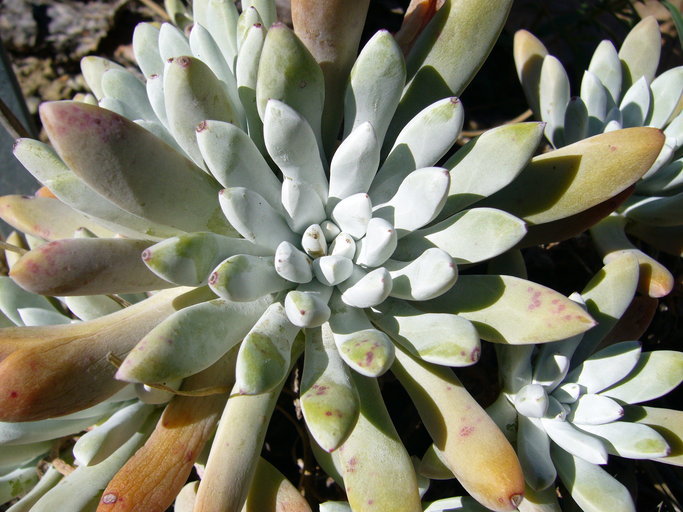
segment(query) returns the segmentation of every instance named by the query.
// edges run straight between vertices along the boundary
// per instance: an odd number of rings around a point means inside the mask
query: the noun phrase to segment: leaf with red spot
[[[454,287],[443,295],[424,303],[416,302],[415,306],[426,311],[458,314],[474,324],[482,339],[493,342],[511,344],[524,344],[548,342],[567,338],[585,331],[594,326],[595,322],[583,308],[566,297],[547,287],[516,277],[501,275],[462,275]]]

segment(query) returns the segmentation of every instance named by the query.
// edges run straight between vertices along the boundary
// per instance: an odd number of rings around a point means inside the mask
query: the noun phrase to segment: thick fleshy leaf
[[[607,106],[608,109],[617,104],[621,94],[622,82],[622,66],[616,49],[612,43],[607,40],[603,40],[596,49],[589,64],[588,71],[592,73],[604,86],[609,94]]]
[[[211,177],[146,130],[120,116],[97,107],[81,103],[64,101],[41,104],[41,117],[51,140],[60,156],[71,169],[93,189],[130,213],[186,231],[208,230],[224,234],[235,234],[222,215],[216,201],[218,186]]]
[[[341,230],[356,239],[362,238],[365,234],[369,222],[372,216],[372,204],[368,195],[364,193],[357,193],[346,198],[337,203],[331,213],[331,218]],[[350,258],[354,257],[351,254]]]
[[[335,152],[330,164],[329,199],[330,206],[335,206],[338,201],[357,193],[366,193],[369,189],[377,170],[380,158],[380,145],[373,126],[369,121],[359,125],[344,139]]]
[[[141,428],[136,432],[119,448],[110,456],[99,464],[91,466],[80,466],[61,480],[59,484],[43,495],[31,509],[33,511],[48,512],[62,506],[66,503],[75,510],[84,510],[96,503],[103,490],[114,475],[135,452],[143,442],[152,428],[155,416],[149,418]]]
[[[308,120],[299,112],[284,102],[274,99],[270,99],[265,106],[263,115],[264,129],[264,139],[269,155],[278,166],[286,180],[292,180],[298,182],[304,182],[315,190],[324,205],[328,194],[328,185],[315,134]]]
[[[329,452],[336,450],[346,439],[356,423],[360,409],[360,402],[356,388],[348,372],[348,368],[340,356],[328,325],[324,325],[321,329],[310,329],[306,331],[306,344],[304,366],[301,384],[301,408],[309,431],[321,448]]]
[[[244,110],[241,104],[238,92],[236,79],[231,70],[232,64],[226,61],[218,45],[208,31],[201,24],[194,24],[191,29],[189,37],[189,42],[193,55],[205,63],[222,83],[224,92],[226,95],[237,119],[235,124],[246,128]]]
[[[515,123],[494,128],[471,140],[442,165],[449,170],[451,177],[448,198],[438,219],[443,219],[459,211],[473,203],[498,191],[510,183],[528,163],[536,150],[543,135],[543,125],[539,123]],[[488,171],[496,168],[496,172]]]
[[[649,84],[644,77],[642,77],[632,85],[625,93],[619,106],[622,116],[622,126],[625,128],[639,126],[643,126],[650,110],[651,94]]]
[[[431,20],[420,35],[407,58],[407,70],[410,81],[404,94],[391,126],[389,138],[392,142],[397,132],[420,110],[433,101],[449,96],[459,96],[483,63],[491,50],[504,24],[512,4],[512,0],[503,0],[495,4],[483,4],[475,0],[447,0]]]
[[[155,383],[164,382],[187,377],[207,368],[218,360],[235,345],[241,341],[272,301],[270,296],[251,303],[232,303],[221,298],[185,308],[170,316],[144,336],[126,358],[116,374],[117,379],[132,382]]]
[[[379,145],[381,146],[388,127],[399,101],[406,79],[405,63],[401,51],[392,35],[387,31],[378,31],[364,46],[351,70],[344,102],[344,136],[348,137],[351,132],[367,121],[373,126]]]
[[[570,97],[570,86],[568,77],[564,68],[559,60],[551,55],[544,58],[541,70],[539,89],[539,113],[543,121],[547,123],[545,129],[546,136],[556,148],[565,145],[564,128],[565,113]]]
[[[284,306],[280,303],[275,303],[270,305],[250,330],[240,345],[236,363],[236,386],[240,394],[261,394],[271,390],[283,382],[289,372],[290,366],[290,356],[295,337],[301,329],[288,321]]]
[[[47,469],[38,482],[12,506],[13,510],[12,512],[28,512],[39,499],[52,488],[64,477],[53,465],[49,465]]]
[[[80,60],[81,71],[86,82],[86,83],[97,99],[100,100],[103,96],[103,92],[101,86],[101,79],[103,74],[110,69],[125,69],[120,64],[98,56],[87,56]]]
[[[602,132],[605,118],[607,114],[608,96],[607,90],[597,76],[590,71],[585,71],[582,79],[580,96],[586,107],[587,114],[588,118],[587,123],[587,135],[592,136]]]
[[[571,371],[564,380],[565,383],[578,383],[589,393],[598,393],[618,382],[630,374],[638,362],[641,352],[641,342],[631,341],[633,342],[624,342],[610,346],[598,352]]]
[[[258,67],[267,29],[261,25],[254,25],[248,29],[240,47],[235,66],[235,76],[238,88],[238,94],[245,111],[249,136],[254,143],[265,156],[266,153],[263,137],[263,124],[258,112],[256,100],[256,88]]]
[[[95,429],[90,430],[81,436],[73,447],[73,454],[78,464],[87,466],[97,464],[107,458],[127,440],[131,435],[135,433],[155,408],[138,400],[121,408]]]
[[[573,455],[557,447],[553,446],[550,451],[560,478],[582,510],[589,512],[599,512],[609,510],[617,510],[625,512],[636,512],[629,490],[609,473],[598,466]]]
[[[3,220],[19,231],[41,238],[49,240],[54,240],[71,237],[76,230],[83,227],[104,237],[114,236],[113,232],[100,226],[88,217],[74,210],[57,199],[49,197],[37,197],[17,195],[0,196],[0,215]]]
[[[683,466],[683,412],[676,410],[652,407],[636,406],[625,406],[625,420],[644,424],[650,426],[662,435],[667,442],[670,448],[670,453],[666,458],[654,459],[660,462],[679,466]]]
[[[160,292],[146,300],[115,313],[92,321],[58,326],[10,328],[0,330],[0,347],[8,343],[16,349],[0,363],[0,421],[31,421],[63,415],[82,410],[100,402],[123,388],[124,384],[112,378],[116,370],[107,358],[110,353],[119,358],[124,357],[142,337],[165,318],[178,309],[192,303],[193,298],[183,294],[189,290],[182,287]]]
[[[187,480],[196,460],[201,454],[205,444],[212,435],[227,398],[227,392],[202,397],[176,396],[166,407],[154,430],[144,444],[111,479],[103,493],[98,510],[102,512],[114,511],[123,512],[139,510],[162,511],[169,507]],[[229,387],[234,380],[234,354],[229,354],[204,371],[185,380],[182,389],[188,391],[211,387]],[[146,478],[140,478],[140,474],[145,474]]]
[[[137,63],[146,78],[148,78],[152,75],[163,75],[164,63],[159,52],[158,44],[160,29],[151,23],[140,23],[136,25],[133,33],[132,42],[134,55]]]
[[[563,123],[563,142],[565,145],[579,141],[589,136],[588,129],[588,113],[586,105],[580,97],[571,97],[567,106]]]
[[[395,363],[391,369],[408,392],[444,461],[468,492],[489,509],[500,511],[514,510],[521,500],[524,488],[524,479],[520,465],[513,449],[496,425],[465,389],[450,369],[416,360],[397,345]],[[495,460],[497,464],[491,464],[491,460]]]
[[[539,490],[546,489],[555,482],[557,474],[550,456],[550,441],[541,424],[537,419],[528,418],[520,415],[518,419],[518,434],[516,440],[517,451],[520,458],[520,463],[523,469],[526,482],[534,489]]]
[[[426,303],[424,308],[433,312],[454,313],[472,321],[483,339],[499,343],[518,344],[538,343],[563,339],[583,332],[594,326],[595,322],[579,305],[556,292],[550,289],[532,282],[510,276],[478,275],[462,275],[455,286],[448,292]],[[421,302],[414,305],[422,310]]]
[[[237,387],[233,388],[220,420],[211,448],[198,491],[194,510],[241,510],[247,496],[263,445],[268,425],[282,387],[281,385],[268,392],[258,395],[240,395]],[[290,360],[294,363],[298,358],[303,347],[296,343]],[[233,448],[239,446],[238,450]]]
[[[166,64],[164,72],[164,87],[165,107],[168,118],[168,125],[169,129],[179,144],[198,166],[203,167],[204,163],[197,143],[196,128],[203,120],[213,120],[239,124],[239,116],[226,93],[221,83],[208,66],[202,60],[188,56],[182,56],[173,59]]]
[[[674,283],[673,277],[666,267],[634,246],[624,232],[626,220],[623,216],[611,215],[592,227],[590,232],[597,247],[604,256],[603,260],[607,263],[620,256],[624,253],[629,253],[637,258],[640,268],[640,275],[638,288],[641,293],[646,293],[651,297],[662,297],[666,295],[672,290]]]
[[[104,96],[122,102],[132,115],[128,118],[135,120],[140,119],[151,121],[157,121],[157,118],[150,104],[147,94],[145,85],[130,71],[113,68],[106,71],[102,76],[101,85]]]
[[[444,205],[450,185],[450,175],[447,170],[440,168],[423,168],[411,172],[403,181],[394,195],[387,202],[374,206],[373,215],[388,220],[398,232],[399,237],[426,225],[437,217]]]
[[[645,425],[640,424],[617,421],[598,425],[575,425],[580,429],[605,441],[609,452],[613,454],[634,459],[645,459],[663,457],[668,456],[669,448],[664,438],[653,429]]]
[[[539,87],[540,77],[543,61],[548,52],[546,48],[541,41],[528,31],[524,30],[519,30],[514,34],[513,49],[513,53],[517,74],[529,104],[533,112],[540,118],[539,97]]]
[[[306,254],[287,241],[283,241],[278,247],[275,253],[274,262],[275,271],[282,277],[294,283],[308,283],[313,277],[313,271],[310,259],[308,258]]]
[[[651,400],[659,397],[669,392],[678,386],[683,380],[683,352],[660,350],[651,352],[642,353],[637,364],[625,379],[601,393],[621,401],[634,404]]]
[[[256,91],[257,109],[265,124],[266,107],[269,100],[277,100],[286,104],[303,117],[310,126],[318,143],[320,153],[322,156],[321,131],[321,117],[324,101],[324,80],[322,71],[312,55],[291,30],[281,23],[276,23],[268,30],[263,47],[259,64]]]
[[[416,478],[412,463],[392,423],[375,379],[352,374],[352,378],[360,397],[360,414],[353,430],[346,440],[335,453],[341,465],[344,484],[349,502],[353,510],[368,512],[375,510],[391,510],[397,512],[418,512],[422,511]]]
[[[472,324],[465,319],[456,315],[440,313],[423,313],[406,302],[390,299],[373,309],[371,317],[376,325],[404,347],[411,354],[431,363],[449,366],[468,366],[477,362],[480,355],[480,342],[478,333]]]
[[[370,189],[369,193],[374,204],[386,202],[394,195],[405,178],[413,171],[420,168],[434,166],[438,161],[454,144],[462,127],[464,119],[464,110],[461,103],[456,97],[445,98],[430,105],[421,111],[402,129],[377,174]]]
[[[98,223],[112,232],[135,238],[149,237],[154,238],[168,237],[177,234],[178,230],[170,227],[155,223],[132,214],[124,210],[90,188],[69,169],[50,146],[39,141],[31,139],[19,139],[14,146],[14,154],[29,172],[52,191],[63,203],[90,217],[98,219]],[[83,226],[102,236],[101,228],[95,226],[89,221]],[[54,217],[65,223],[70,213],[60,212]],[[71,234],[58,237],[65,238]]]
[[[387,260],[383,266],[389,271],[392,282],[390,296],[403,299],[421,301],[437,297],[451,288],[458,278],[458,269],[449,254],[439,248],[429,248],[412,261]]]
[[[374,217],[368,222],[366,235],[358,242],[358,253],[355,260],[356,264],[366,267],[377,267],[383,264],[395,251],[397,244],[397,233],[393,224],[382,218]]]
[[[349,259],[345,257],[337,255],[321,256],[313,261],[313,271],[317,280],[324,285],[329,286],[334,286],[348,279],[353,274],[353,262]]]
[[[503,209],[523,219],[531,224],[540,224],[563,218],[583,211],[604,201],[622,191],[639,179],[655,160],[664,142],[663,134],[658,130],[651,128],[632,128],[598,135],[536,157],[531,162],[529,166],[507,187],[483,202],[484,205]]]
[[[28,292],[19,286],[10,278],[6,276],[0,276],[0,310],[5,317],[10,320],[9,325],[3,325],[3,327],[9,327],[13,324],[19,326],[25,325],[21,317],[20,310],[27,308],[39,308],[57,313],[57,311],[47,298]],[[5,350],[10,351],[11,349],[0,350],[0,360],[6,356]]]
[[[288,293],[285,299],[285,309],[290,322],[299,327],[308,328],[318,327],[325,323],[329,318],[331,313],[328,304],[329,299],[333,289],[320,284],[313,280],[312,282],[300,285],[298,289]]]
[[[606,464],[608,459],[608,453],[605,445],[601,440],[575,428],[572,424],[561,419],[540,418],[541,424],[552,441],[563,450],[565,450],[576,457],[580,457],[583,461],[598,465]]]
[[[306,499],[292,483],[273,466],[264,459],[259,458],[256,470],[243,508],[244,512],[257,512],[285,510],[293,512],[311,512],[311,508]],[[182,512],[176,508],[174,512]]]
[[[618,55],[621,62],[624,74],[622,88],[623,92],[642,77],[649,83],[653,81],[659,62],[661,50],[661,35],[657,19],[653,16],[648,16],[640,21],[629,33],[620,48]]]
[[[241,254],[247,254],[257,256],[267,256],[273,252],[269,249],[259,246],[245,239],[228,237],[208,232],[196,232],[170,238],[149,247],[142,252],[142,259],[149,269],[160,277],[170,282],[188,286],[199,286],[207,283],[208,278],[217,265],[230,256]]]
[[[635,223],[635,224],[628,226],[628,232],[656,248],[669,254],[676,256],[683,256],[683,226],[665,227],[650,226]]]
[[[634,296],[638,283],[640,270],[637,258],[632,254],[627,252],[614,257],[591,279],[582,292],[581,297],[585,303],[588,312],[599,324],[586,333],[573,356],[573,366],[580,364],[592,354],[626,311]]]
[[[373,327],[364,311],[355,307],[348,306],[342,302],[340,297],[335,293],[331,300],[330,306],[332,313],[329,320],[329,324],[335,342],[342,358],[353,369],[363,375],[374,377],[382,374],[388,370],[394,359],[394,345],[387,335]]]
[[[193,3],[193,16],[196,22],[200,24],[207,29],[219,47],[227,63],[232,66],[237,53],[236,40],[236,28],[238,17],[238,13],[234,3],[228,0],[198,0]]]
[[[575,424],[580,428],[584,425],[595,425],[607,423],[615,421],[621,418],[624,413],[624,409],[615,401],[605,396],[590,393],[581,396],[571,407],[571,411],[567,418],[571,422]]]
[[[144,264],[140,256],[150,243],[145,241],[117,238],[71,238],[47,243],[25,254],[13,266],[9,276],[21,286],[34,293],[45,295],[83,295],[133,293],[170,287],[172,285],[153,274]]]
[[[683,191],[677,194],[666,197],[648,197],[627,208],[625,214],[628,218],[647,225],[662,226],[678,226],[683,225],[683,214],[680,213],[683,208]]]
[[[378,268],[367,273],[365,273],[357,267],[353,267],[351,278],[339,284],[339,288],[342,293],[341,298],[343,302],[350,306],[361,309],[376,306],[385,300],[390,294],[392,287],[392,279],[390,273],[383,267]]]
[[[268,204],[266,200],[256,192],[244,187],[231,187],[221,191],[219,198],[220,207],[228,220],[243,237],[256,244],[275,251],[279,244],[284,240],[297,245],[300,238],[294,234],[280,214]]]
[[[394,257],[406,260],[415,258],[431,247],[437,247],[447,252],[458,263],[476,263],[496,256],[515,246],[525,236],[526,230],[524,222],[518,218],[504,211],[492,208],[473,208],[458,213],[432,226],[411,233],[400,240]]]
[[[245,187],[261,195],[275,210],[280,208],[280,183],[255,145],[247,134],[233,124],[216,121],[206,121],[197,132],[197,139],[202,156],[213,176],[225,187]]]
[[[652,93],[653,104],[647,119],[647,125],[659,128],[664,128],[666,123],[674,112],[678,104],[683,93],[683,66],[678,66],[661,74],[653,80],[650,88]]]
[[[191,51],[188,40],[183,31],[178,27],[171,23],[163,23],[160,28],[159,41],[159,53],[164,63],[166,63],[171,59],[178,57],[191,55]]]
[[[291,15],[295,33],[311,53],[322,69],[325,84],[322,126],[322,139],[329,155],[333,149],[333,144],[337,139],[343,115],[343,101],[349,73],[358,53],[358,48],[368,10],[369,0],[358,0],[350,3],[343,0],[331,0],[321,3],[316,0],[295,0],[291,6]]]
[[[217,266],[209,277],[208,283],[211,290],[219,296],[230,301],[241,302],[248,302],[256,300],[269,294],[292,288],[294,284],[280,276],[275,270],[272,257],[264,257],[245,255],[236,255],[228,258]]]

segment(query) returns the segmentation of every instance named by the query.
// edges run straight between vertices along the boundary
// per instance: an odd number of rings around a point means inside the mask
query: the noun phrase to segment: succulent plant
[[[633,245],[626,233],[647,242],[657,249],[678,256],[683,254],[683,228],[680,213],[683,202],[683,163],[681,149],[683,142],[683,118],[680,101],[683,94],[683,66],[672,68],[656,76],[661,50],[661,36],[657,20],[651,16],[643,19],[631,30],[618,52],[612,42],[605,40],[597,47],[583,76],[579,95],[571,97],[569,79],[560,61],[548,53],[544,45],[528,31],[522,30],[515,35],[515,59],[518,75],[530,105],[537,117],[546,123],[545,134],[554,147],[560,147],[596,134],[626,127],[647,126],[662,129],[666,138],[660,153],[654,163],[636,184],[633,194],[615,212],[590,229],[595,243],[608,261],[625,251],[631,252],[638,257],[644,270],[640,290],[656,298],[670,293],[674,279],[665,267]]]
[[[464,111],[457,98],[482,63],[500,31],[511,2],[486,5],[470,0],[446,1],[420,32],[405,61],[397,42],[384,30],[370,39],[355,59],[360,33],[353,23],[338,24],[339,16],[365,16],[337,2],[299,2],[294,31],[274,21],[274,4],[268,0],[245,2],[240,15],[231,1],[201,1],[189,12],[178,2],[169,7],[179,26],[140,24],[132,42],[145,81],[114,63],[93,56],[83,60],[83,73],[94,95],[41,105],[40,115],[52,146],[24,138],[16,142],[15,155],[56,197],[5,197],[0,200],[0,215],[18,229],[45,241],[13,263],[10,278],[30,292],[61,297],[155,292],[124,310],[76,324],[0,330],[0,420],[11,422],[47,421],[105,403],[131,383],[154,386],[183,381],[140,449],[114,474],[99,498],[98,510],[163,510],[175,500],[178,510],[240,510],[261,484],[306,507],[275,469],[258,460],[268,423],[285,380],[303,352],[300,405],[320,465],[344,486],[352,510],[422,511],[416,471],[383,403],[377,378],[390,369],[407,390],[445,463],[477,501],[494,510],[514,510],[522,498],[524,483],[518,458],[503,434],[448,367],[471,365],[478,360],[480,339],[504,345],[533,345],[579,336],[596,322],[581,306],[551,289],[512,275],[458,273],[474,265],[547,237],[560,224],[609,205],[652,165],[664,142],[660,131],[650,128],[619,129],[534,158],[544,127],[539,123],[520,123],[492,129],[453,153]],[[206,445],[210,446],[199,484],[183,485]],[[309,34],[328,43],[317,49]],[[305,16],[310,3],[320,16]],[[89,236],[72,236],[80,228]]]
[[[636,510],[630,490],[600,466],[608,463],[608,455],[639,459],[649,459],[679,466],[683,464],[681,441],[683,434],[681,411],[638,405],[669,393],[683,381],[683,353],[669,350],[644,351],[638,341],[621,341],[613,336],[615,325],[624,320],[638,284],[639,264],[635,255],[625,253],[609,262],[588,284],[581,294],[573,294],[572,299],[585,307],[600,323],[590,331],[568,339],[536,346],[496,346],[503,385],[501,395],[487,410],[514,444],[524,472],[527,490],[518,510],[561,510],[555,488],[556,478],[560,479],[580,508],[585,511]],[[442,478],[450,476],[441,463],[441,452],[432,446],[418,468],[425,476]],[[638,334],[627,327],[622,333]]]

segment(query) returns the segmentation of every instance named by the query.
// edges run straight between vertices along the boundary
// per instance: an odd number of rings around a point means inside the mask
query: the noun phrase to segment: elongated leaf
[[[541,424],[552,441],[563,450],[585,462],[596,465],[606,464],[608,459],[608,454],[607,449],[603,441],[580,430],[579,430],[570,423],[560,419],[541,418]],[[556,466],[560,471],[560,476],[562,476],[561,470],[556,461]],[[554,452],[555,446],[551,446],[551,454]]]
[[[621,418],[624,413],[624,409],[616,402],[605,396],[590,393],[581,396],[571,407],[571,411],[567,419],[581,428],[584,425],[597,425],[612,422]]]
[[[525,223],[518,218],[503,211],[491,208],[473,208],[458,213],[430,227],[414,231],[400,240],[394,258],[409,260],[417,257],[429,248],[437,247],[445,251],[458,263],[476,263],[497,256],[517,244],[526,232]]]
[[[610,346],[598,352],[578,366],[567,375],[564,383],[577,383],[584,387],[588,393],[598,393],[618,382],[630,374],[638,362],[641,352],[641,346],[639,342],[625,342]]]
[[[468,492],[486,507],[497,511],[514,510],[521,500],[524,487],[524,478],[517,458],[511,446],[496,425],[465,389],[450,369],[419,361],[406,353],[401,347],[397,347],[395,363],[391,369],[410,395],[437,449],[442,452],[444,461]]]
[[[104,491],[98,510],[122,512],[144,509],[150,512],[162,512],[169,507],[187,480],[194,463],[201,454],[205,444],[213,433],[227,398],[227,392],[203,397],[177,396],[168,404],[150,436],[142,447],[126,463],[111,480]],[[182,386],[185,391],[215,386],[230,386],[234,380],[234,354],[228,354],[206,370],[187,379]],[[142,473],[146,478],[139,478]]]
[[[258,395],[239,395],[237,387],[233,388],[220,420],[197,494],[194,510],[241,510],[246,499],[259,458],[268,425],[282,387],[281,384],[269,392]],[[303,347],[296,343],[291,358],[292,363],[296,362]]]
[[[668,456],[657,460],[665,463],[679,466],[683,466],[683,411],[653,407],[635,406],[625,406],[625,420],[644,424],[650,426],[662,435],[667,442],[670,448],[670,452]]]
[[[503,209],[523,219],[530,224],[540,224],[563,218],[583,211],[604,201],[620,192],[638,180],[656,159],[664,141],[660,131],[650,128],[632,128],[598,135],[534,158],[529,166],[508,186],[481,203],[487,206]]]
[[[328,326],[323,326],[322,329],[310,329],[306,331],[306,343],[304,367],[301,385],[301,408],[309,431],[321,448],[330,452],[338,448],[346,439],[356,423],[360,408],[358,393],[345,365],[339,354]]]
[[[542,64],[545,56],[549,53],[541,41],[528,31],[524,30],[519,30],[514,34],[513,49],[513,53],[517,74],[527,99],[529,105],[538,118],[540,118],[539,97],[539,86]]]
[[[156,274],[167,281],[188,286],[199,286],[206,283],[211,273],[219,263],[231,256],[238,254],[248,254],[258,256],[266,256],[272,252],[268,249],[258,246],[245,239],[227,237],[207,232],[201,232],[182,235],[167,239],[146,249],[142,254],[142,261]]]
[[[172,315],[141,339],[122,364],[116,375],[118,379],[133,382],[153,383],[164,382],[182,378],[192,375],[208,367],[219,359],[245,336],[254,323],[273,300],[268,297],[251,303],[233,303],[220,298],[188,307]]]
[[[57,199],[49,197],[37,197],[14,195],[0,196],[0,217],[14,228],[25,233],[48,240],[54,240],[71,237],[78,228],[85,228],[103,237],[113,236],[114,233],[100,226],[90,218],[74,210]]]
[[[640,21],[629,33],[620,48],[618,55],[622,65],[624,78],[622,88],[623,92],[642,77],[649,83],[653,81],[659,62],[661,50],[661,35],[658,22],[654,16],[648,16]]]
[[[118,233],[134,238],[148,237],[152,238],[174,236],[178,230],[152,222],[127,212],[90,188],[69,169],[50,146],[39,141],[31,139],[19,139],[14,146],[14,154],[35,177],[52,191],[57,198],[70,207],[92,218],[104,228],[113,233]],[[83,226],[102,236],[103,231],[89,221]],[[54,217],[65,223],[69,215],[62,212]],[[58,238],[67,238],[70,234]]]
[[[28,292],[16,284],[13,280],[6,276],[0,276],[0,311],[12,322],[4,327],[9,327],[13,324],[19,326],[25,325],[19,311],[25,308],[37,308],[57,312],[47,298]],[[0,360],[6,356],[5,352],[0,350]]]
[[[296,487],[273,466],[264,459],[260,457],[244,507],[244,512],[259,512],[285,510],[293,512],[312,512],[309,504]]]
[[[550,441],[542,426],[538,420],[520,415],[518,421],[517,450],[524,473],[526,481],[531,488],[538,490],[546,489],[555,482],[557,473],[550,456]]]
[[[390,200],[408,174],[417,169],[434,166],[443,155],[453,146],[462,126],[464,118],[464,112],[461,102],[455,97],[442,99],[424,108],[411,119],[401,131],[393,144],[389,153],[373,181],[369,193],[374,205]]]
[[[649,197],[642,200],[631,206],[626,210],[625,214],[628,218],[647,225],[662,226],[678,226],[683,225],[683,214],[680,213],[683,208],[683,191],[678,194],[666,197]]]
[[[666,295],[673,289],[674,279],[668,269],[648,255],[635,247],[625,234],[624,229],[626,221],[623,216],[611,215],[592,227],[590,231],[599,250],[605,255],[603,261],[609,262],[627,252],[636,257],[640,267],[640,273],[638,289],[642,293],[646,293],[652,297],[661,297]]]
[[[610,453],[624,457],[636,459],[646,459],[666,456],[669,452],[669,448],[664,438],[653,429],[645,425],[625,422],[618,421],[597,425],[575,425],[580,429],[593,435],[605,441]]]
[[[595,325],[595,321],[577,304],[549,288],[521,279],[510,276],[476,275],[462,275],[452,289],[441,296],[426,303],[424,309],[434,312],[454,313],[471,321],[477,329],[482,339],[499,343],[518,344],[536,343],[564,339],[583,332]],[[421,302],[414,305],[422,310]]]
[[[669,350],[660,350],[641,354],[638,363],[628,377],[610,388],[604,391],[604,395],[629,403],[639,403],[657,398],[667,393],[679,385],[683,380],[683,353]]]
[[[352,377],[360,397],[360,416],[351,434],[336,452],[342,471],[347,496],[352,509],[361,512],[369,512],[375,510],[392,510],[398,512],[418,512],[422,510],[413,465],[392,423],[381,396],[377,381],[354,373]],[[380,465],[376,463],[380,460],[386,462]]]
[[[138,65],[146,78],[148,78],[152,75],[163,75],[164,63],[159,52],[158,45],[160,30],[151,23],[139,23],[134,29],[132,41],[135,58]]]
[[[517,123],[494,128],[471,140],[442,166],[450,170],[451,180],[447,201],[438,219],[440,220],[459,211],[473,203],[498,191],[510,183],[529,162],[542,138],[543,126],[539,123]],[[494,168],[497,172],[488,172]]]
[[[241,394],[260,394],[271,390],[283,382],[289,372],[290,366],[290,356],[295,337],[299,333],[300,328],[290,323],[285,312],[284,306],[278,302],[269,306],[249,331],[240,345],[236,363],[236,386]]]
[[[541,70],[539,89],[539,112],[542,120],[547,123],[545,129],[546,136],[556,148],[565,145],[564,127],[565,113],[570,97],[569,80],[564,68],[558,59],[550,55],[544,58]]]
[[[379,145],[381,146],[388,127],[399,101],[406,79],[405,63],[400,49],[389,32],[379,31],[368,41],[359,54],[351,71],[344,101],[344,136],[346,137],[355,129],[366,122],[370,122],[375,131]]]
[[[237,9],[232,1],[228,0],[199,0],[193,3],[193,14],[196,22],[205,27],[209,32],[219,47],[227,63],[232,66],[237,53],[236,28],[238,17]]]
[[[504,24],[512,4],[512,0],[503,0],[495,4],[483,4],[474,0],[446,0],[420,35],[407,58],[407,70],[409,82],[391,126],[389,140],[393,140],[402,127],[420,110],[430,103],[441,98],[460,95],[485,60],[492,48]]]
[[[450,366],[467,366],[477,362],[480,354],[480,342],[478,333],[472,324],[465,319],[456,315],[432,313],[423,313],[404,301],[388,300],[376,307],[378,314],[372,316],[374,323],[381,329],[386,332],[412,354],[428,362]]]
[[[34,293],[45,295],[83,295],[133,293],[170,287],[171,285],[153,274],[143,263],[140,255],[150,244],[146,241],[120,239],[73,238],[50,242],[23,255],[12,268],[10,275],[20,286]]]
[[[81,71],[88,86],[98,100],[99,100],[103,97],[103,93],[101,85],[101,79],[103,74],[109,69],[125,69],[121,65],[102,57],[94,56],[85,56],[80,63]]]
[[[599,512],[607,510],[617,510],[625,512],[635,512],[636,510],[627,488],[603,469],[580,458],[572,455],[557,447],[553,446],[551,450],[552,457],[562,481],[583,511],[590,512]]]
[[[322,71],[312,55],[290,29],[279,23],[275,23],[267,33],[259,64],[256,92],[257,107],[261,119],[265,121],[266,106],[269,100],[274,99],[284,103],[296,111],[308,122],[318,142],[319,150],[322,156],[321,121],[324,99],[324,80]]]
[[[96,191],[130,213],[186,231],[208,230],[224,234],[235,234],[222,215],[216,200],[218,186],[213,179],[149,132],[124,118],[100,108],[81,103],[65,101],[46,103],[41,106],[41,117],[51,140],[61,158],[85,182]]]
[[[616,49],[610,41],[604,40],[599,44],[594,53],[589,66],[588,71],[594,74],[604,86],[609,94],[607,105],[608,110],[618,103],[621,94],[622,82],[622,66]]]
[[[123,103],[132,115],[129,118],[133,120],[142,119],[149,121],[157,121],[157,118],[150,104],[147,94],[145,86],[132,72],[115,68],[106,71],[102,76],[101,83],[104,98],[117,100]]]
[[[111,396],[123,387],[123,383],[118,382],[112,378],[117,369],[106,359],[109,353],[121,358],[151,329],[178,308],[193,302],[191,297],[182,295],[187,289],[175,288],[157,294],[150,298],[116,313],[92,321],[59,326],[4,329],[0,331],[0,345],[15,343],[16,349],[0,363],[0,420],[5,421],[30,421],[68,414],[92,406]],[[19,341],[24,345],[19,348]]]
[[[322,139],[327,152],[331,155],[332,145],[336,141],[342,119],[344,95],[349,73],[358,53],[358,47],[363,29],[364,21],[368,11],[369,0],[361,0],[349,3],[342,0],[330,0],[320,3],[315,0],[295,0],[292,4],[291,14],[295,33],[306,46],[320,66],[324,76],[325,89],[324,94],[325,98],[322,125]]]

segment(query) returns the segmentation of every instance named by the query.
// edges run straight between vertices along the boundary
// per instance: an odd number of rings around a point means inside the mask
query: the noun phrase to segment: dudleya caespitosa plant
[[[544,128],[536,122],[494,128],[448,157],[462,125],[463,109],[457,98],[485,58],[501,28],[511,2],[493,6],[463,0],[446,3],[427,24],[405,60],[390,33],[378,32],[355,57],[367,2],[350,9],[335,2],[294,4],[295,32],[275,22],[272,2],[244,3],[241,15],[231,2],[198,1],[176,20],[187,20],[189,36],[171,24],[138,26],[133,47],[146,81],[112,63],[95,57],[83,61],[84,74],[94,96],[42,105],[40,114],[53,147],[26,138],[16,142],[15,155],[57,198],[4,197],[0,204],[3,217],[17,228],[47,241],[14,263],[10,277],[27,290],[55,296],[161,292],[116,313],[76,325],[9,329],[2,332],[4,360],[0,364],[1,420],[9,422],[43,421],[98,405],[132,382],[156,385],[185,379],[141,449],[122,465],[105,490],[89,488],[100,510],[164,510],[180,491],[205,445],[214,436],[199,487],[186,490],[194,510],[240,510],[260,467],[258,460],[269,418],[286,377],[303,351],[300,405],[322,466],[342,482],[353,510],[422,510],[415,471],[383,404],[376,379],[390,368],[410,395],[445,462],[472,496],[493,510],[513,510],[525,490],[521,469],[509,442],[448,368],[476,363],[480,339],[505,344],[537,344],[579,335],[596,323],[582,307],[558,293],[527,280],[505,275],[458,274],[458,267],[485,261],[554,229],[554,225],[609,202],[642,176],[660,152],[664,140],[659,130],[644,128],[615,131],[533,158]],[[85,228],[95,237],[73,238],[76,228]],[[343,116],[343,138],[335,141]]]
[[[575,293],[570,298],[583,306],[600,322],[594,329],[568,339],[536,346],[496,346],[502,383],[501,395],[487,410],[507,435],[519,455],[527,487],[520,511],[562,511],[556,488],[558,478],[582,511],[636,510],[632,493],[602,465],[607,464],[609,455],[635,459],[646,459],[679,466],[683,465],[683,415],[680,410],[640,405],[669,393],[683,381],[683,353],[670,350],[643,351],[642,343],[634,340],[646,329],[649,322],[630,305],[638,287],[640,270],[638,258],[629,252],[611,260],[586,286],[581,294]],[[453,478],[443,464],[440,449],[431,446],[417,470],[429,478]],[[471,510],[466,504],[461,503],[455,509]],[[524,268],[519,266],[514,269],[508,265],[515,274]]]
[[[530,106],[537,117],[546,123],[545,134],[554,147],[561,147],[597,134],[626,127],[647,126],[664,130],[665,142],[655,162],[636,184],[634,191],[613,214],[605,218],[591,229],[593,239],[607,262],[625,251],[631,252],[638,257],[644,270],[641,282],[641,291],[653,297],[661,297],[671,292],[675,280],[665,267],[633,245],[627,234],[642,240],[659,250],[678,256],[682,254],[681,212],[683,203],[683,164],[681,150],[683,143],[683,118],[680,101],[683,94],[683,66],[674,67],[657,75],[661,49],[661,36],[657,20],[650,15],[635,25],[618,50],[610,40],[602,41],[595,51],[582,79],[579,96],[570,97],[570,85],[568,75],[559,60],[550,54],[542,43],[528,31],[520,30],[515,36],[515,60],[518,74]]]

